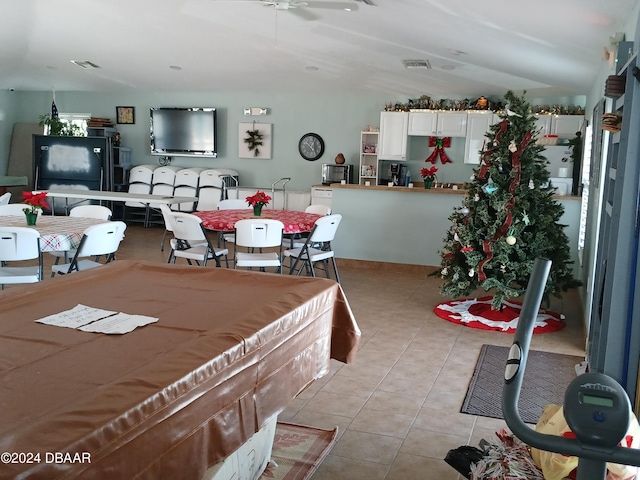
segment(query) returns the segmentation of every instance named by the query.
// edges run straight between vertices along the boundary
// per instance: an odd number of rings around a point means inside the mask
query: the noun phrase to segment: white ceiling
[[[638,0],[538,0],[534,3],[515,0],[374,0],[376,7],[356,0],[342,0],[358,8],[354,11],[308,7],[286,10],[266,6],[257,0],[0,0],[0,89],[115,92],[120,91],[224,92],[249,91],[273,93],[382,93],[409,98],[427,94],[436,98],[473,98],[481,95],[502,97],[506,90],[525,91],[536,97],[586,95],[603,63],[603,47],[610,47],[610,36],[623,29]],[[431,70],[408,70],[403,66],[402,59],[426,59],[433,65]],[[69,61],[91,61],[102,68],[86,71]]]

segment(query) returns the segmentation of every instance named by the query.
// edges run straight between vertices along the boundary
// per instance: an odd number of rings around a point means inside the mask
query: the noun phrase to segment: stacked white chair
[[[141,194],[147,195],[151,193],[153,173],[157,167],[153,165],[138,165],[131,169],[129,175],[129,180],[128,193]],[[148,224],[148,212],[149,208],[147,204],[141,202],[131,201],[127,201],[125,205],[123,217],[128,221],[141,221],[146,227]],[[129,212],[130,218],[126,217]]]
[[[182,169],[176,172],[174,187],[174,196],[184,196],[197,197],[200,175],[204,168],[193,167]],[[185,203],[173,204],[171,205],[171,209],[175,211],[185,212],[189,213],[195,211],[195,202],[183,202]]]
[[[4,284],[34,283],[43,279],[43,257],[40,247],[40,234],[36,229],[21,227],[0,227],[0,284],[4,290]],[[22,262],[28,260],[33,260],[37,259],[37,265],[29,266],[24,266]],[[15,262],[21,262],[21,266],[8,266],[7,262]]]
[[[176,173],[181,169],[180,167],[168,166],[160,166],[153,171],[152,181],[151,194],[163,196],[173,196],[174,194]],[[159,203],[150,203],[147,224],[152,223],[164,224],[159,208]]]
[[[224,199],[223,195],[224,191],[224,183],[219,170],[213,169],[207,169],[200,172],[199,180],[197,211],[216,210],[219,202]]]

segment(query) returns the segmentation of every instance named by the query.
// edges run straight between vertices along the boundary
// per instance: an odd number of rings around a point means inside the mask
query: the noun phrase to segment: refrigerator
[[[548,161],[547,167],[550,173],[550,182],[556,189],[556,195],[571,195],[577,192],[572,192],[573,188],[574,164],[572,157],[572,146],[546,146],[544,151],[541,153]]]
[[[46,190],[56,188],[111,191],[113,184],[113,145],[111,137],[76,137],[37,135],[33,135],[34,188]]]

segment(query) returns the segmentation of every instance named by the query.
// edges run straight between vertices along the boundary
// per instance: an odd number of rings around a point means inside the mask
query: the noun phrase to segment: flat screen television
[[[216,108],[166,108],[150,108],[150,143],[152,155],[171,156],[188,156],[217,157],[217,135]]]

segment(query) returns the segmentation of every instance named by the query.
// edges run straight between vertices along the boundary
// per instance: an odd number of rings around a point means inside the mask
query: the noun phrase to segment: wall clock
[[[323,155],[325,146],[322,138],[318,134],[312,133],[306,133],[301,138],[298,145],[299,153],[305,160],[312,161],[318,160]]]

